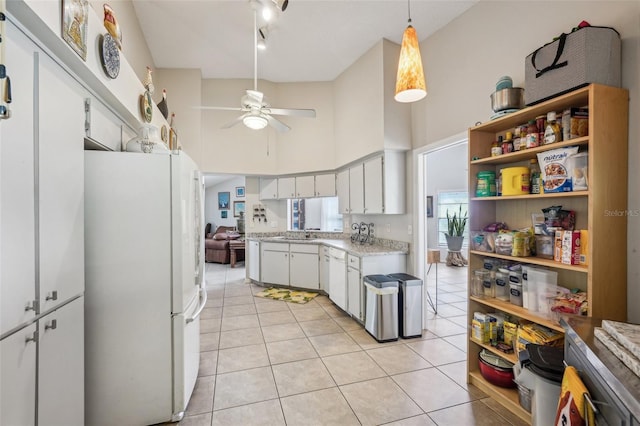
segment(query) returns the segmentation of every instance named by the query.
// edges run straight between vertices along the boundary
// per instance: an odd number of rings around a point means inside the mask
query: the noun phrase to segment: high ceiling
[[[258,78],[274,82],[332,81],[383,37],[399,44],[407,23],[408,5],[406,0],[344,0],[336,1],[290,0],[284,12],[278,11],[274,20],[267,24],[258,12],[258,27],[264,28],[267,49],[258,53]],[[203,78],[253,78],[253,9],[250,0],[132,0],[156,68],[201,68]],[[410,4],[412,23],[422,41],[473,5],[477,1],[440,0],[413,0]],[[253,0],[264,4],[272,0]]]

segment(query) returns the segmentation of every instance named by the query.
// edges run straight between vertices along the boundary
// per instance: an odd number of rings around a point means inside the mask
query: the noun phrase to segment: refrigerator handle
[[[197,309],[192,316],[186,319],[186,323],[188,324],[196,320],[200,315],[205,307],[207,300],[208,297],[207,292],[205,287],[201,287],[200,290],[200,305]]]

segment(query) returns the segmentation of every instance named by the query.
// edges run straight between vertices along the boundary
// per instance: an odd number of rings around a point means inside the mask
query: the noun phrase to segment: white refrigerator
[[[121,152],[85,151],[85,262],[86,276],[85,299],[86,425],[144,425],[181,420],[194,388],[199,366],[199,316],[206,302],[204,275],[203,179],[194,162],[185,154],[152,154]]]

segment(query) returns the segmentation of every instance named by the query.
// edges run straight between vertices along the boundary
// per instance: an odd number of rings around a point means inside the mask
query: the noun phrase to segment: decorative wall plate
[[[142,95],[140,95],[140,112],[145,122],[150,123],[152,120],[152,115],[153,111],[151,95],[148,90]]]
[[[162,125],[161,130],[161,140],[166,143],[168,142],[168,130],[166,125]]]
[[[118,76],[120,68],[120,52],[114,39],[111,35],[107,33],[101,36],[101,39],[99,45],[100,49],[100,60],[106,75],[112,79],[114,79]]]

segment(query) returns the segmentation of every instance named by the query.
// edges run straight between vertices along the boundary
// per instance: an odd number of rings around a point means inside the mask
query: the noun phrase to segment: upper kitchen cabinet
[[[278,178],[260,178],[260,200],[278,199]]]
[[[278,179],[278,198],[281,199],[296,198],[296,177],[283,177]]]
[[[336,197],[336,173],[326,173],[324,174],[319,174],[315,176],[315,196],[320,197]]]
[[[295,176],[295,188],[296,198],[308,198],[316,196],[315,185],[315,177],[312,175],[307,175],[303,176]]]
[[[339,209],[342,214],[403,214],[405,210],[405,154],[401,152],[385,152],[384,154],[375,156],[353,163],[349,167],[338,172],[337,177],[337,184],[339,203]]]
[[[394,101],[395,83],[400,46],[387,40],[381,40],[346,70],[334,81],[335,99],[335,136],[337,165],[344,165],[371,154],[385,150],[411,150],[411,106]]]

